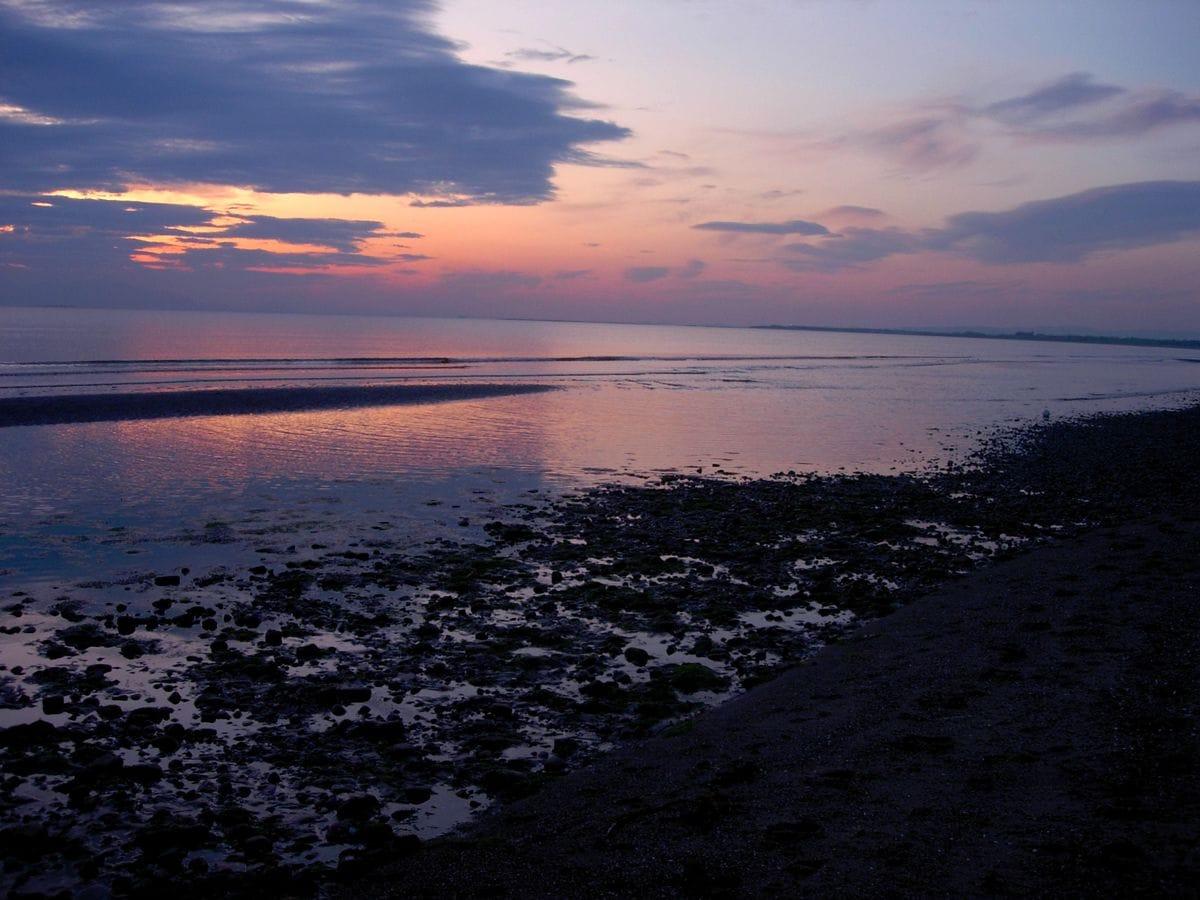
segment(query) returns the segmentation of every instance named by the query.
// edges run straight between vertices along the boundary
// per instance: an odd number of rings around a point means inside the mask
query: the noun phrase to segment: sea
[[[1173,349],[914,335],[534,321],[0,307],[0,397],[358,385],[538,384],[554,388],[546,392],[394,406],[0,428],[0,585],[64,582],[129,569],[173,566],[219,550],[199,537],[222,525],[224,535],[296,528],[344,537],[384,529],[393,540],[424,541],[528,496],[568,493],[606,482],[652,480],[671,473],[742,479],[781,472],[912,471],[967,454],[990,429],[1052,418],[1176,405],[1200,392],[1200,353]]]

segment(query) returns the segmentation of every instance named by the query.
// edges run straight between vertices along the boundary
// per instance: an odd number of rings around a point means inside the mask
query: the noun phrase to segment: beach
[[[1179,647],[1142,638],[1185,633],[1171,625],[1192,600],[1199,409],[1189,408],[994,430],[969,457],[915,474],[786,475],[762,480],[673,476],[507,505],[463,542],[282,546],[263,533],[254,565],[147,573],[133,580],[85,585],[86,593],[117,598],[98,611],[67,596],[12,595],[4,631],[26,649],[0,672],[7,726],[0,734],[5,786],[6,877],[18,895],[97,882],[116,895],[146,895],[183,881],[196,896],[282,890],[306,896],[322,885],[375,877],[372,890],[468,892],[526,884],[531,866],[553,865],[545,895],[591,891],[590,872],[606,872],[599,894],[643,887],[688,893],[696,879],[751,893],[811,876],[834,889],[851,875],[829,861],[886,853],[876,837],[836,825],[872,809],[947,826],[937,803],[988,809],[989,795],[954,793],[947,771],[984,786],[1043,778],[1051,807],[1099,829],[1098,792],[1085,814],[1066,802],[1079,791],[1046,769],[1051,738],[1021,735],[1096,705],[1099,690],[1151,689],[1124,669],[1137,654],[1161,654],[1161,671],[1185,673]],[[1119,778],[1120,749],[1096,743],[1104,728],[1138,728],[1120,716],[1065,725],[1079,766]],[[1162,861],[1129,871],[1177,880],[1190,863],[1169,857],[1170,829],[1139,832],[1130,855]],[[1170,792],[1134,797],[1150,821],[1186,821],[1187,771]],[[1178,768],[1195,760],[1187,716],[1149,726]],[[987,870],[963,857],[953,875],[963,889],[1015,860],[997,857]],[[812,773],[828,770],[853,787],[837,786],[806,813]],[[1033,814],[1013,807],[1010,833],[1018,836]],[[910,823],[902,832],[932,843],[940,832]],[[466,839],[437,837],[475,818]],[[710,856],[706,836],[719,835],[727,855]],[[616,842],[581,835],[625,834]]]
[[[988,568],[844,636],[795,669],[666,735],[628,747],[488,818],[461,838],[443,840],[336,893],[338,897],[485,896],[1194,896],[1200,867],[1194,827],[1200,815],[1196,604],[1200,593],[1200,528],[1194,516],[1163,514],[1053,544]]]

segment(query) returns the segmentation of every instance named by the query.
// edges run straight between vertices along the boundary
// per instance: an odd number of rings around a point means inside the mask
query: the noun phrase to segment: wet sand
[[[228,389],[14,397],[0,398],[0,427],[230,415],[295,412],[454,401],[541,392],[551,388],[539,385],[513,384],[430,384],[426,385],[398,385]]]
[[[352,887],[343,896],[831,896],[1128,895],[1195,896],[1200,879],[1200,741],[1195,710],[1200,697],[1200,527],[1195,520],[1153,516],[1120,528],[1104,529],[997,564],[852,633],[799,667],[666,735],[633,745],[492,816],[465,837],[440,842]]]

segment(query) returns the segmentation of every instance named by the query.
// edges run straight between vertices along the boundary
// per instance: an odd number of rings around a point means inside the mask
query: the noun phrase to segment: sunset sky
[[[1164,335],[1200,335],[1200,5],[1193,0],[988,0],[443,0],[206,0],[0,0],[0,304],[189,308],[487,316],[679,323],[1041,328]]]

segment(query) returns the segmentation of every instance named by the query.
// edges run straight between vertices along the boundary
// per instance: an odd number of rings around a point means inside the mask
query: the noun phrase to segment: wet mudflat
[[[0,800],[4,887],[17,894],[73,892],[85,884],[114,895],[152,894],[182,881],[198,892],[311,893],[323,879],[352,877],[409,853],[488,806],[527,798],[615,746],[653,734],[688,730],[687,716],[765,681],[867,620],[887,614],[967,572],[1035,545],[1101,525],[1119,525],[1167,502],[1194,500],[1200,413],[1188,410],[1104,418],[994,436],[969,464],[912,476],[787,476],[749,481],[672,477],[644,487],[620,486],[511,506],[487,523],[464,523],[465,538],[411,546],[387,536],[320,545],[265,530],[252,564],[150,572],[115,583],[101,578],[55,596],[10,593],[0,607],[4,668],[0,670]],[[214,525],[212,542],[233,539]]]

